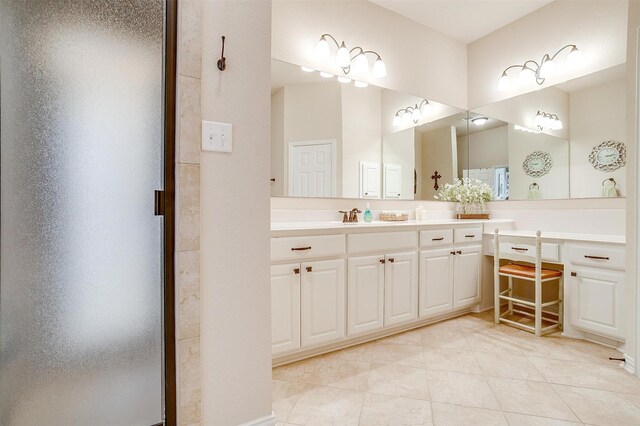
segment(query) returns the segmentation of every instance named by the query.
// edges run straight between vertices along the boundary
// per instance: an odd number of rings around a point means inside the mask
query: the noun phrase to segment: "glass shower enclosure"
[[[0,425],[152,425],[164,422],[163,298],[163,218],[154,214],[154,191],[163,188],[165,18],[166,0],[0,0]]]

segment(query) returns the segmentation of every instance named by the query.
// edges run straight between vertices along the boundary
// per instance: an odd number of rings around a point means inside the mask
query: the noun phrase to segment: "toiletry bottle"
[[[364,221],[367,222],[372,222],[373,217],[370,208],[370,204],[368,203],[367,202],[366,207],[364,214]]]

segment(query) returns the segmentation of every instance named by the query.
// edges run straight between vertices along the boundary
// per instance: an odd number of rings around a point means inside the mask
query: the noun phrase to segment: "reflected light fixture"
[[[427,99],[423,99],[420,104],[416,104],[408,107],[399,109],[395,114],[393,120],[393,126],[396,127],[402,125],[400,124],[409,125],[413,121],[414,124],[417,124],[420,120],[424,118],[432,111],[433,107],[431,103]]]
[[[539,131],[533,130],[530,129],[516,124],[514,124],[514,130],[517,130],[529,133],[535,133],[535,134],[539,133]]]
[[[352,80],[350,78],[343,76],[338,76],[338,81],[341,83],[350,83]]]
[[[511,65],[504,70],[498,82],[498,90],[502,91],[507,90],[512,87],[512,81],[507,72],[512,69],[518,69],[517,82],[522,85],[528,85],[534,82],[541,86],[556,70],[556,59],[559,54],[565,50],[570,49],[569,53],[566,59],[566,65],[572,67],[578,64],[582,58],[582,52],[575,44],[569,44],[559,49],[554,55],[545,54],[539,63],[534,60],[526,60],[523,64]]]
[[[487,123],[488,119],[487,117],[477,117],[472,119],[471,118],[472,123],[476,125],[477,126],[482,126]]]
[[[365,88],[369,86],[368,83],[360,81],[355,81],[354,83],[355,87],[361,88]]]
[[[357,46],[350,49],[347,48],[344,41],[340,44],[331,34],[323,34],[318,42],[316,46],[316,57],[322,61],[328,61],[331,57],[331,47],[329,40],[333,42],[338,49],[335,56],[335,64],[341,68],[345,75],[352,71],[358,74],[366,74],[369,70],[369,60],[366,55],[376,55],[371,71],[374,78],[383,78],[387,75],[386,66],[377,52],[369,50],[365,50],[361,47]]]
[[[334,76],[333,74],[325,72],[320,72],[320,76],[324,78],[333,78]]]
[[[312,68],[307,67],[303,66],[300,66],[301,70],[305,72],[310,73],[316,71]]]
[[[562,122],[556,114],[554,114],[538,111],[534,120],[534,124],[541,130],[546,128],[552,130],[562,130],[563,126]]]

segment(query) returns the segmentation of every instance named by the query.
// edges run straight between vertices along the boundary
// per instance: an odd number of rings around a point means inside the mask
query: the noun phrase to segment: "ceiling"
[[[373,3],[392,11],[466,44],[470,43],[550,3],[553,0],[368,0]]]

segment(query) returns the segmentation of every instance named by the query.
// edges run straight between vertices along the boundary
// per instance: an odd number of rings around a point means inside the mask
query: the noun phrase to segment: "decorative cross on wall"
[[[435,182],[434,185],[434,189],[437,191],[439,188],[438,179],[442,178],[443,177],[439,174],[438,173],[437,169],[431,177]]]

